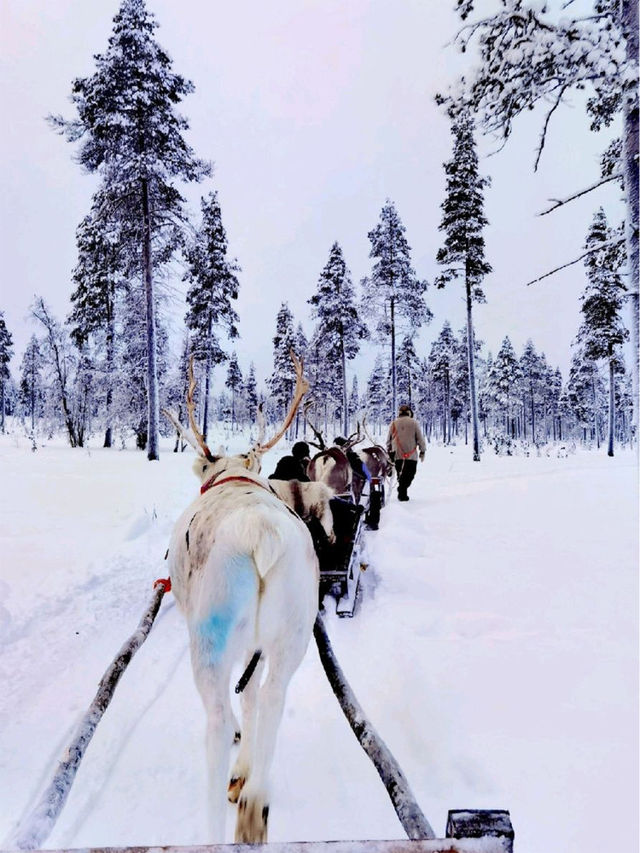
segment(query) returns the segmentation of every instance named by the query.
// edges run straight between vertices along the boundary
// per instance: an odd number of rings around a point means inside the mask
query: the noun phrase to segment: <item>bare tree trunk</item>
[[[106,354],[107,386],[105,409],[105,419],[106,425],[104,442],[103,446],[106,448],[112,448],[112,425],[111,421],[112,417],[113,381],[114,359],[114,327],[113,306],[111,306],[108,319],[106,341]]]
[[[608,456],[614,457],[614,441],[615,419],[615,372],[613,354],[610,346],[609,361],[609,396],[608,441]]]
[[[531,386],[530,391],[531,419],[532,423],[532,441],[535,445],[536,439],[536,432],[535,409],[535,402],[533,389]]]
[[[624,152],[624,184],[627,208],[626,223],[626,244],[629,274],[628,284],[631,313],[631,326],[633,345],[632,383],[633,395],[633,419],[637,442],[639,419],[638,409],[639,401],[639,347],[640,335],[639,312],[639,238],[638,234],[639,220],[639,185],[638,168],[639,146],[639,116],[635,78],[623,95],[624,132],[623,136]],[[638,19],[638,0],[621,0],[620,11],[622,28],[626,38],[626,49],[627,59],[636,70],[635,75],[637,80],[637,72],[639,52]]]
[[[474,336],[472,314],[471,286],[467,268],[466,283],[467,332],[468,361],[470,400],[472,427],[473,455],[473,461],[480,461],[480,453],[476,389],[475,368],[474,345]]]
[[[599,450],[600,444],[600,437],[598,421],[598,415],[597,396],[595,380],[595,376],[592,380],[592,393],[593,397],[594,419],[594,431],[596,442],[596,446]]]
[[[1,431],[3,435],[5,432],[5,384],[4,380],[0,380],[0,413]]]
[[[151,227],[148,187],[148,182],[145,177],[142,181],[143,226],[143,268],[146,302],[147,358],[148,429],[147,442],[147,457],[150,461],[159,460],[159,395],[157,370],[155,305],[152,270]]]

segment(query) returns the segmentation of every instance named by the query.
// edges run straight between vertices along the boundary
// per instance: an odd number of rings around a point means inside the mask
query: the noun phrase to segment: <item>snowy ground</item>
[[[447,808],[510,808],[518,853],[583,853],[637,849],[637,662],[638,472],[633,455],[579,452],[569,457],[499,458],[488,452],[480,465],[471,462],[468,448],[430,448],[406,504],[388,503],[379,532],[368,534],[372,553],[360,608],[354,620],[338,620],[328,603],[327,625],[337,655],[361,703],[399,761],[437,834],[444,834]],[[149,598],[153,579],[163,575],[163,558],[173,521],[197,491],[190,455],[165,454],[157,465],[135,451],[76,450],[50,445],[33,454],[25,441],[6,435],[0,444],[1,499],[0,542],[0,843],[5,842],[48,778],[110,660],[135,626]],[[190,844],[205,842],[203,714],[191,677],[185,629],[171,596],[167,596],[154,630],[125,675],[87,753],[63,814],[46,847]],[[402,838],[402,831],[378,777],[343,720],[312,645],[290,688],[276,755],[269,840]]]

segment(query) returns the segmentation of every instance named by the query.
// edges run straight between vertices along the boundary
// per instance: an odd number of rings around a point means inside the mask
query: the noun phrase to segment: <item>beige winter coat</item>
[[[387,450],[395,453],[396,460],[407,459],[418,461],[418,447],[422,454],[426,449],[425,439],[419,424],[415,419],[409,416],[400,416],[391,423],[387,438]]]

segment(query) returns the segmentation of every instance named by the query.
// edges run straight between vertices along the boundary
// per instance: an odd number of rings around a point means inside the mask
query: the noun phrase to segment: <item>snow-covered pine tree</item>
[[[92,76],[73,80],[72,99],[77,111],[77,119],[51,118],[52,124],[72,142],[81,142],[77,160],[90,172],[100,172],[107,192],[104,197],[105,215],[125,223],[136,245],[135,250],[141,261],[146,299],[147,351],[146,355],[148,410],[148,459],[159,459],[158,439],[159,399],[154,284],[154,257],[152,244],[160,232],[170,232],[173,236],[163,242],[169,251],[176,246],[177,231],[184,221],[183,202],[174,180],[197,181],[210,172],[209,165],[197,159],[182,135],[189,124],[176,110],[176,105],[195,88],[189,81],[173,72],[171,59],[153,37],[158,25],[143,0],[122,0],[105,53],[95,55],[96,71]]]
[[[340,372],[342,428],[343,433],[347,435],[349,431],[348,404],[346,362],[353,359],[358,353],[361,340],[369,336],[367,327],[359,318],[350,272],[346,265],[340,245],[335,241],[331,248],[328,260],[320,275],[316,292],[308,301],[312,306],[312,317],[318,321],[318,330],[323,339],[323,346],[327,358],[337,366]]]
[[[563,387],[562,375],[560,369],[557,367],[550,370],[546,396],[548,411],[552,419],[552,436],[553,441],[562,440],[561,402]]]
[[[623,181],[627,207],[625,232],[634,351],[633,376],[634,420],[637,429],[639,393],[638,378],[640,337],[639,316],[639,174],[638,47],[638,0],[592,0],[570,9],[573,0],[556,4],[534,0],[503,0],[501,10],[467,24],[457,36],[457,45],[463,52],[476,44],[481,60],[474,63],[474,73],[462,86],[465,102],[479,115],[486,131],[507,140],[512,131],[515,118],[540,103],[546,110],[534,169],[538,164],[544,147],[551,118],[560,104],[576,91],[587,89],[592,93],[586,104],[592,132],[611,124],[618,115],[622,120],[622,139],[605,153],[602,177],[587,188],[554,205],[551,210],[609,181]],[[454,0],[463,21],[473,12],[476,0]]]
[[[196,359],[202,364],[204,372],[204,406],[202,431],[206,440],[209,423],[209,398],[212,367],[227,359],[220,346],[216,332],[222,326],[230,338],[238,338],[238,316],[231,303],[238,298],[239,284],[236,273],[241,270],[235,259],[227,257],[227,239],[217,194],[215,191],[201,200],[202,222],[195,238],[185,251],[188,267],[184,278],[190,285],[187,295],[188,310],[184,321],[192,334],[192,351]]]
[[[73,277],[76,288],[70,297],[73,307],[67,321],[71,328],[71,338],[80,349],[86,344],[91,336],[100,337],[104,344],[104,367],[101,371],[104,387],[104,418],[105,428],[104,447],[111,448],[113,439],[112,407],[116,365],[116,298],[124,283],[123,273],[125,265],[120,234],[113,224],[100,216],[100,196],[96,196],[91,212],[79,225],[76,234],[78,258]]]
[[[552,401],[552,388],[554,371],[550,367],[544,353],[539,353],[539,367],[540,377],[537,396],[538,406],[536,417],[537,423],[542,425],[539,431],[537,438],[538,442],[547,442],[550,434],[549,423],[549,416],[553,410]]]
[[[235,351],[230,355],[226,378],[226,388],[231,390],[232,397],[231,406],[231,419],[232,431],[236,426],[236,412],[237,396],[242,387],[243,379],[236,352]]]
[[[146,402],[148,398],[146,386],[148,375],[146,371],[148,338],[145,310],[146,295],[134,282],[124,288],[121,297],[118,363],[118,372],[113,397],[113,420],[122,430],[130,429],[135,434],[137,450],[148,450],[148,409]],[[162,299],[160,289],[156,288],[154,295],[155,307],[156,360],[159,382],[158,391],[161,396],[168,379],[167,366],[168,334],[161,316]],[[126,439],[123,432],[122,443]]]
[[[405,335],[402,340],[397,352],[397,358],[396,377],[398,398],[407,403],[413,408],[417,376],[419,368],[419,360],[415,349],[413,336],[409,335]]]
[[[290,352],[295,349],[296,337],[294,327],[293,315],[287,303],[282,302],[276,318],[276,333],[273,339],[273,372],[268,384],[270,388],[273,399],[278,411],[278,416],[284,417],[292,398],[295,385],[295,369],[291,359]]]
[[[431,377],[436,386],[436,392],[439,400],[442,419],[442,428],[443,444],[449,444],[451,440],[451,406],[450,402],[451,386],[451,377],[454,369],[455,349],[456,342],[449,321],[445,321],[438,337],[432,344],[428,359]]]
[[[5,431],[5,408],[6,386],[10,378],[8,365],[13,355],[13,341],[11,333],[8,331],[4,317],[4,312],[0,312],[0,427],[3,434]]]
[[[483,190],[489,183],[489,179],[479,175],[473,121],[468,111],[461,110],[451,124],[454,140],[453,157],[444,166],[447,177],[446,197],[442,204],[443,216],[439,229],[446,233],[444,245],[437,253],[437,261],[446,268],[435,280],[436,287],[442,288],[453,279],[462,277],[465,285],[469,375],[470,403],[472,428],[473,460],[480,461],[480,448],[475,371],[475,351],[472,306],[473,302],[485,302],[485,297],[480,284],[492,268],[485,259],[483,229],[489,223],[484,214],[484,203]]]
[[[583,441],[587,441],[589,434],[596,441],[596,447],[600,447],[601,423],[601,412],[604,395],[603,382],[598,370],[597,363],[592,359],[586,357],[582,348],[578,348],[572,357],[567,385],[567,398],[574,416],[583,432]]]
[[[537,433],[536,414],[545,377],[543,365],[532,341],[529,339],[526,343],[520,360],[521,380],[520,386],[523,397],[522,402],[522,424],[523,438],[527,440],[527,423],[531,424],[531,438],[534,445],[537,440]]]
[[[302,361],[303,365],[307,363],[309,343],[305,332],[302,323],[298,323],[295,338],[295,350],[296,354]],[[296,411],[295,419],[293,429],[296,440],[300,433],[300,426],[304,419],[300,406]],[[304,424],[305,436],[306,434],[306,424]]]
[[[469,363],[468,352],[468,330],[466,326],[459,331],[454,343],[451,380],[451,413],[454,423],[454,430],[457,436],[459,421],[463,419],[465,431],[465,444],[468,444],[468,431],[470,408]],[[474,365],[476,372],[476,386],[479,386],[478,373],[483,377],[485,368],[484,362],[481,356],[482,342],[474,336]],[[480,421],[486,414],[482,408],[478,392],[477,397],[478,417]]]
[[[251,361],[244,387],[244,394],[246,406],[246,414],[249,425],[255,424],[257,415],[257,409],[259,401],[256,376],[255,364]]]
[[[376,357],[372,371],[367,381],[366,396],[366,407],[368,420],[372,423],[376,425],[378,433],[380,433],[382,423],[388,415],[386,408],[386,403],[388,394],[387,373],[382,356],[379,353]]]
[[[41,373],[44,361],[39,342],[36,336],[32,335],[24,353],[21,365],[19,393],[23,411],[28,412],[30,416],[32,434],[35,428],[36,411],[40,411],[43,394]]]
[[[322,329],[319,325],[315,330],[307,349],[306,375],[310,383],[310,391],[309,400],[311,407],[308,417],[309,421],[320,430],[326,441],[330,443],[329,426],[334,427],[334,420],[338,419],[342,422],[342,394],[341,371],[336,369],[335,359],[331,357],[327,345],[327,339]],[[337,426],[338,431],[342,431],[342,426]]]
[[[583,320],[576,339],[581,344],[586,358],[596,361],[602,359],[607,361],[609,381],[608,456],[614,456],[615,418],[615,375],[620,361],[619,346],[629,337],[620,316],[626,290],[621,279],[620,270],[624,263],[624,255],[615,244],[615,234],[608,224],[604,210],[600,207],[595,215],[586,239],[586,251],[585,264],[588,283],[582,297],[581,309]]]
[[[188,368],[190,356],[190,337],[187,330],[183,336],[180,354],[177,364],[171,372],[166,388],[166,404],[177,416],[180,423],[186,423],[186,400],[189,382],[188,377]],[[185,451],[187,444],[181,437],[178,431],[175,431],[175,437],[174,452]]]
[[[376,259],[371,275],[363,280],[363,314],[372,318],[376,324],[376,332],[379,339],[390,342],[391,366],[391,410],[387,415],[397,415],[396,340],[399,325],[408,325],[413,331],[433,318],[424,300],[427,283],[418,279],[411,265],[410,247],[405,236],[405,228],[392,201],[387,199],[381,211],[379,223],[367,234],[371,244],[370,257]]]
[[[503,339],[501,347],[492,364],[487,379],[488,389],[493,400],[500,410],[506,435],[512,438],[516,438],[516,407],[520,396],[521,370],[518,359],[508,336]]]
[[[436,399],[436,384],[433,379],[429,362],[427,358],[420,359],[416,380],[416,408],[422,420],[423,430],[426,440],[430,443],[432,439],[433,428],[438,418],[438,411]]]
[[[351,422],[355,422],[359,412],[361,401],[360,401],[358,377],[354,374],[348,401],[348,415]]]

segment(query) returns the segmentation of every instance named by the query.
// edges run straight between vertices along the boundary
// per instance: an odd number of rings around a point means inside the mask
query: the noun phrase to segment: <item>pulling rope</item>
[[[31,812],[20,824],[11,845],[23,850],[41,848],[51,832],[64,806],[81,761],[97,727],[113,696],[116,687],[123,673],[135,654],[147,638],[160,607],[163,595],[171,589],[171,579],[159,579],[154,584],[153,595],[136,630],[124,644],[104,674],[92,703],[77,727],[74,738],[61,759],[50,783]]]
[[[419,806],[398,763],[389,749],[366,717],[364,712],[343,673],[334,653],[322,618],[318,614],[314,627],[314,635],[324,670],[335,695],[358,741],[373,763],[389,795],[397,815],[409,839],[416,840],[435,839],[435,833]]]

